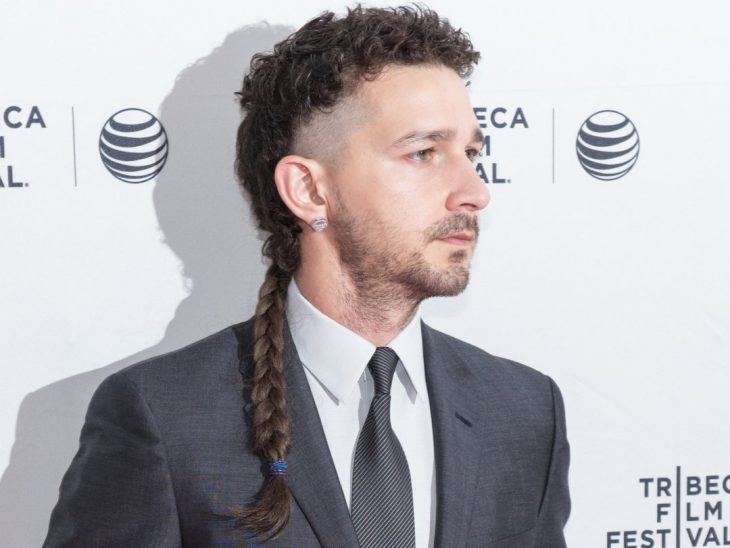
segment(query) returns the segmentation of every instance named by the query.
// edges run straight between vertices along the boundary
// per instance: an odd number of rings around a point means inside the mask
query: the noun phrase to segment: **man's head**
[[[465,286],[478,227],[476,214],[489,201],[486,189],[471,164],[483,142],[462,79],[470,74],[479,57],[466,35],[433,12],[419,7],[384,9],[356,7],[340,18],[329,12],[317,17],[268,52],[254,56],[239,97],[245,116],[237,134],[237,175],[248,194],[259,228],[269,233],[262,252],[272,261],[260,291],[254,326],[254,371],[252,387],[254,449],[264,461],[285,460],[290,440],[283,371],[284,305],[288,284],[303,260],[307,268],[331,269],[348,278],[357,291],[378,294],[384,300],[401,298],[413,303],[429,296],[458,294]],[[270,477],[254,506],[239,513],[243,524],[260,535],[277,534],[288,520],[290,503],[285,477],[276,475]],[[309,223],[324,216],[331,225],[324,233],[315,233]]]
[[[314,19],[268,53],[255,55],[241,92],[241,104],[246,114],[238,133],[237,173],[252,201],[252,208],[260,228],[271,234],[263,252],[285,272],[292,273],[298,268],[301,241],[311,234],[307,224],[317,217],[327,217],[331,226],[325,238],[339,250],[345,268],[363,272],[363,264],[351,244],[387,244],[392,251],[402,242],[398,261],[417,259],[432,263],[425,255],[435,254],[424,238],[446,235],[445,230],[468,237],[475,229],[475,212],[486,204],[486,190],[472,170],[467,173],[469,157],[481,149],[481,140],[462,80],[480,58],[467,37],[433,12],[421,8],[371,9],[356,7],[340,18],[329,12]],[[449,250],[445,261],[464,271],[473,245],[467,244]],[[446,204],[449,183],[472,187],[453,200],[464,200],[464,205]],[[458,293],[453,281],[436,295]],[[460,163],[445,153],[459,154]],[[442,197],[439,212],[433,204]],[[434,188],[425,188],[427,178]],[[377,245],[367,248],[377,254]]]

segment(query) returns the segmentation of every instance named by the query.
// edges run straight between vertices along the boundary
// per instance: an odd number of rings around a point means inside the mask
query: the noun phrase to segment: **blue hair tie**
[[[279,459],[274,461],[269,461],[268,465],[269,469],[269,476],[286,476],[288,468],[288,461]]]

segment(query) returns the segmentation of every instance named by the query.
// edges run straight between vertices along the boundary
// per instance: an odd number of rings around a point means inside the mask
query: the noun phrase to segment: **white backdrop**
[[[427,322],[488,350],[526,363],[554,377],[563,390],[573,456],[570,476],[574,510],[566,533],[571,547],[730,546],[730,439],[728,433],[730,366],[730,44],[728,2],[460,2],[437,0],[429,5],[469,32],[484,57],[470,88],[491,140],[483,167],[491,180],[493,162],[501,183],[489,182],[493,198],[482,219],[484,227],[468,291],[455,299],[436,299],[424,305]],[[232,174],[234,133],[240,116],[232,96],[253,52],[266,49],[318,12],[346,4],[282,1],[273,6],[229,1],[182,4],[173,1],[109,3],[9,1],[0,6],[2,67],[0,74],[0,467],[0,527],[4,546],[38,546],[43,538],[60,479],[76,449],[79,431],[91,392],[105,376],[126,365],[182,345],[250,316],[263,271],[258,239]],[[126,107],[146,110],[158,118],[168,137],[168,160],[157,178],[139,185],[118,181],[101,163],[97,141],[107,118]],[[575,140],[584,121],[602,109],[621,112],[639,132],[640,148],[635,165],[624,177],[606,182],[591,177],[578,162]],[[519,109],[525,122],[508,127]]]

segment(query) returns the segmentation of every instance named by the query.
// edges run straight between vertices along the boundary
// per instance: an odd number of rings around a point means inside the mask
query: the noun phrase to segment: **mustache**
[[[475,243],[478,239],[479,233],[479,219],[477,215],[465,213],[458,213],[441,220],[430,227],[426,231],[426,241],[428,242],[445,237],[456,232],[466,231],[470,231],[474,233]]]

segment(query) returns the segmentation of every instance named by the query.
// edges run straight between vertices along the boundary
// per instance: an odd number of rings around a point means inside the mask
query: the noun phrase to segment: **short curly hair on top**
[[[254,370],[251,381],[253,448],[263,460],[271,462],[285,459],[289,445],[289,430],[283,373],[284,309],[287,287],[300,262],[299,235],[301,231],[298,221],[281,200],[274,182],[274,171],[279,160],[291,152],[298,134],[317,113],[326,113],[357,90],[360,83],[375,78],[389,65],[441,65],[453,70],[463,78],[470,75],[480,56],[465,33],[428,8],[418,5],[390,8],[367,8],[357,4],[341,18],[328,11],[311,20],[268,52],[255,54],[238,96],[244,115],[237,134],[236,172],[243,189],[250,196],[252,212],[260,229],[269,234],[261,251],[271,262],[261,289],[254,319]],[[242,525],[262,537],[277,536],[289,520],[290,502],[285,476],[273,475],[267,481],[253,506],[237,513]]]

